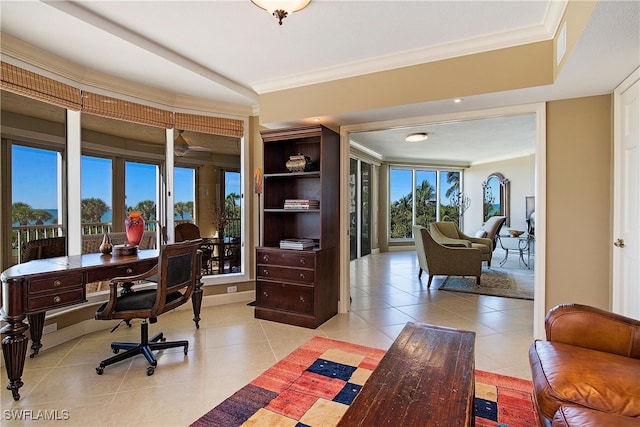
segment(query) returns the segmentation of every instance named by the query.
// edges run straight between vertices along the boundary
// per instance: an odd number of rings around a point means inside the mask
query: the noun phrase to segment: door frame
[[[349,282],[350,278],[349,269],[349,220],[348,197],[350,146],[349,133],[356,132],[379,130],[417,125],[432,124],[443,122],[478,119],[489,117],[532,113],[536,115],[535,189],[536,217],[536,260],[534,268],[535,280],[534,291],[533,338],[543,339],[545,335],[544,328],[544,320],[546,313],[545,297],[546,253],[546,102],[482,110],[373,122],[340,127],[341,141],[341,172],[340,183],[341,187],[340,220],[340,260],[339,264],[340,272],[340,289],[339,312],[344,313],[349,312]]]
[[[621,212],[620,207],[625,205],[622,201],[624,196],[622,183],[624,174],[624,164],[621,152],[623,141],[622,137],[625,125],[622,98],[624,93],[640,80],[640,68],[638,68],[614,90],[614,142],[613,175],[613,219],[612,236],[613,240],[622,236],[623,218],[625,212]],[[629,313],[627,309],[628,305],[625,301],[631,296],[640,294],[640,289],[630,289],[632,283],[625,281],[625,273],[622,269],[622,261],[623,253],[612,246],[611,305],[612,312],[633,317],[637,313]],[[636,241],[640,241],[640,236],[636,236]]]

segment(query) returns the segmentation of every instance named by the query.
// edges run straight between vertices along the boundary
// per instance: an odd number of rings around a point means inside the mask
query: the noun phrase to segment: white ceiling
[[[287,88],[547,39],[553,36],[566,3],[558,0],[510,1],[363,1],[313,0],[306,9],[292,14],[279,26],[274,18],[248,0],[206,1],[22,1],[2,0],[0,25],[3,32],[83,67],[185,96],[257,107],[258,94]],[[572,97],[609,93],[640,64],[639,29],[640,1],[601,1],[555,83],[550,86],[468,97],[459,105],[448,100],[370,111],[359,112],[324,118],[333,126],[496,107]],[[387,143],[362,139],[361,144],[376,144],[382,156],[388,157],[389,135],[383,135]],[[495,136],[503,122],[492,119],[490,133]],[[500,152],[489,153],[493,157],[505,155],[503,146]],[[474,139],[483,138],[476,129]],[[416,158],[423,154],[414,152],[411,157]],[[455,125],[450,132],[461,131]],[[526,149],[521,143],[516,150]],[[3,53],[3,60],[12,61]]]

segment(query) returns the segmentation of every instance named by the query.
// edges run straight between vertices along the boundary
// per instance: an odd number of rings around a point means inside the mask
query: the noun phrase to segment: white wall
[[[464,233],[473,235],[483,223],[482,219],[482,199],[483,193],[482,184],[490,174],[500,172],[510,183],[510,226],[504,226],[502,230],[511,229],[526,230],[525,211],[525,197],[535,195],[535,155],[523,157],[502,161],[475,165],[464,171],[464,181],[465,187],[464,192],[472,201],[464,216]]]

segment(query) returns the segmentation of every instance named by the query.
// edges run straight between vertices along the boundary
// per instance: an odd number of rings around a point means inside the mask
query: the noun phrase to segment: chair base
[[[157,361],[153,352],[159,350],[178,347],[184,347],[184,354],[187,355],[189,343],[185,340],[167,342],[162,332],[158,333],[150,339],[148,339],[148,323],[144,319],[141,325],[141,343],[117,342],[113,342],[110,347],[116,355],[102,361],[96,369],[97,375],[102,375],[105,367],[141,354],[146,358],[150,365],[147,369],[147,375],[152,375],[157,365]],[[118,354],[120,350],[127,350],[123,353]]]

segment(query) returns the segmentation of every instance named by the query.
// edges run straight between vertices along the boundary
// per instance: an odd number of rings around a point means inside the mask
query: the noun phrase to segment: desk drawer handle
[[[127,274],[131,274],[133,272],[132,268],[127,268],[126,271]]]
[[[299,299],[300,299],[300,301],[304,303],[305,301],[305,297],[301,295]]]
[[[301,279],[305,279],[305,273],[300,273],[299,276]]]
[[[268,255],[264,255],[263,257],[263,261],[265,262],[269,262],[270,259]]]
[[[267,297],[268,299],[269,295],[267,291],[263,291],[263,294],[266,299]]]
[[[299,262],[301,263],[299,264],[305,265],[306,263],[306,262],[305,258],[300,258]]]
[[[62,284],[60,280],[55,280],[53,283],[54,287],[58,287]]]
[[[61,298],[59,296],[55,296],[53,299],[54,304],[55,303],[59,303],[61,302]]]
[[[267,276],[269,275],[269,270],[265,269],[264,268],[263,273],[266,277]]]

